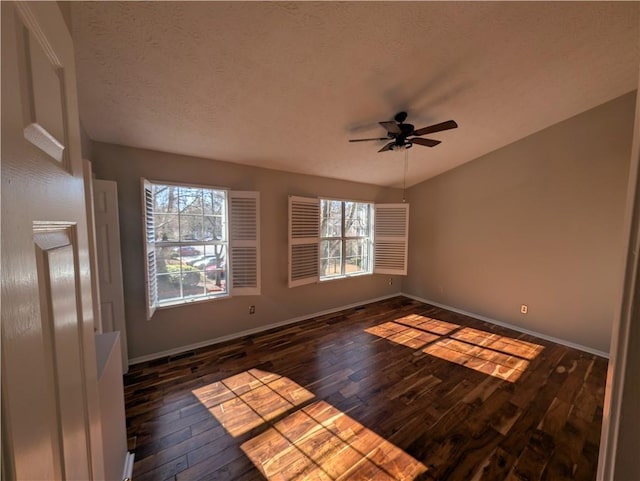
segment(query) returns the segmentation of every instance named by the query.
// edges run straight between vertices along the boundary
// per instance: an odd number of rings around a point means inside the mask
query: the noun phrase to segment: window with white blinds
[[[233,295],[256,295],[260,293],[259,204],[259,194],[255,192],[237,192],[208,187],[155,182],[142,179],[143,215],[143,224],[145,243],[145,274],[147,301],[147,317],[151,318],[156,308],[206,300]]]
[[[371,204],[359,202],[289,196],[289,287],[293,287],[325,280],[373,273],[403,275],[407,273],[409,204]]]
[[[250,192],[230,191],[230,252],[232,274],[231,279],[231,295],[259,295],[261,290],[260,281],[260,252],[259,245],[260,233],[259,210],[259,192]]]
[[[407,275],[408,241],[409,215],[409,204],[377,204],[375,208],[374,233],[374,273],[403,275]]]
[[[289,288],[319,281],[319,248],[320,226],[320,203],[318,199],[290,196],[289,201]]]

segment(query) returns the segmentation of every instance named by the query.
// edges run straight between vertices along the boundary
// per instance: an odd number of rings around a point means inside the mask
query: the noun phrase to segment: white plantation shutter
[[[289,288],[319,281],[319,245],[320,223],[320,203],[319,199],[289,196]]]
[[[409,204],[375,204],[374,237],[374,273],[403,275],[407,275],[408,232],[409,216]]]
[[[230,228],[230,266],[231,272],[230,291],[231,295],[257,295],[261,294],[260,273],[260,230],[259,207],[259,192],[231,191],[229,200]]]
[[[158,295],[156,269],[155,234],[155,227],[153,215],[154,203],[153,190],[152,186],[145,178],[141,179],[142,187],[143,223],[144,254],[145,264],[145,278],[147,309],[147,319],[151,319],[158,305]]]

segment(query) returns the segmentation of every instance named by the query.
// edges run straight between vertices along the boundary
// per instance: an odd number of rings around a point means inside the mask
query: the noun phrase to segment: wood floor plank
[[[506,479],[516,459],[517,458],[500,448],[497,448],[490,453],[484,461],[479,464],[474,475],[470,477],[470,481],[489,481],[502,480]]]
[[[222,437],[225,433],[224,429],[220,426],[216,427],[193,436],[181,442],[172,445],[165,449],[156,451],[151,455],[143,458],[136,462],[134,466],[134,474],[136,477],[140,475],[156,469],[179,458],[184,457],[184,467],[186,468],[187,464],[185,455],[198,448],[214,441]]]
[[[380,479],[440,481],[563,480],[595,480],[607,364],[606,359],[399,296],[224,343],[133,366],[125,377],[127,433],[135,442],[135,480],[293,480]]]

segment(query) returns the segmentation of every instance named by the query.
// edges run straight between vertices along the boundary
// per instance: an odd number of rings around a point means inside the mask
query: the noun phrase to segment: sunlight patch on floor
[[[252,369],[192,391],[197,398],[232,436],[237,437],[277,417],[314,398],[313,394],[289,379],[284,377],[256,369]]]
[[[422,473],[427,472],[427,467],[393,444],[375,433],[325,401],[317,400],[309,404],[316,396],[287,377],[256,369],[252,369],[191,391],[220,423],[231,436],[237,437],[263,425],[267,428],[243,443],[241,449],[268,480],[350,480],[354,479],[371,480],[413,480]]]
[[[360,424],[336,408],[324,401],[317,401],[279,421],[266,431],[243,444],[241,448],[268,480],[345,480],[349,479],[386,480],[412,480],[428,468],[391,443]]]
[[[432,318],[426,317],[418,314],[414,314],[393,320],[394,322],[407,325],[413,327],[436,334],[442,335],[446,335],[461,327],[460,325]]]
[[[528,342],[476,329],[466,327],[455,332],[448,337],[426,347],[423,352],[464,366],[486,374],[511,382],[517,381],[529,365],[530,360],[534,358],[543,350],[543,346]]]
[[[460,340],[479,346],[488,347],[494,350],[513,355],[530,360],[535,358],[544,348],[537,344],[496,334],[492,334],[481,330],[466,327],[451,335],[451,337]]]
[[[418,349],[440,338],[440,335],[427,332],[398,323],[392,321],[364,330],[371,334],[414,349]]]
[[[517,381],[533,359],[543,350],[543,346],[537,344],[451,323],[414,314],[400,318],[366,329],[365,332],[413,349],[420,349],[425,353],[510,382]]]

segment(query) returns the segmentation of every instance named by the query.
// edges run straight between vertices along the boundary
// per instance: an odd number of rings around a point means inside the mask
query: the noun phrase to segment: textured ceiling
[[[637,88],[639,53],[640,2],[186,2],[71,2],[73,33],[75,43],[81,120],[89,136],[94,140],[297,172],[390,186],[403,185],[403,152],[376,152],[385,142],[347,143],[350,138],[385,136],[377,121],[391,120],[396,112],[405,109],[416,128],[455,118],[460,128],[427,136],[443,142],[434,148],[416,146],[408,151],[410,186]]]

